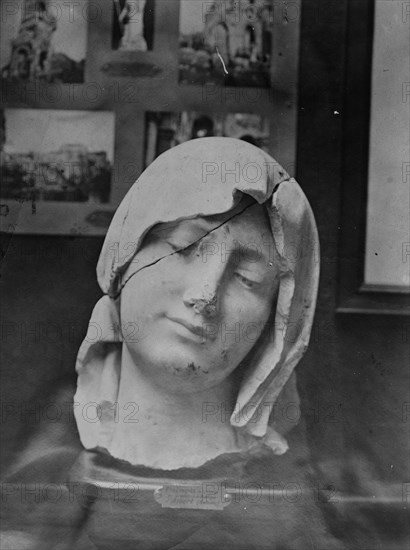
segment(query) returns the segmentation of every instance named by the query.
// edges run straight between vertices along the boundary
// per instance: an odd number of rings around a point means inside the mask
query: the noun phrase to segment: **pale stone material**
[[[288,448],[283,434],[294,425],[299,403],[293,370],[307,348],[314,312],[319,272],[319,251],[316,227],[307,199],[298,185],[271,157],[251,144],[231,138],[204,138],[187,142],[164,153],[148,167],[123,200],[112,221],[97,266],[98,283],[106,294],[97,304],[93,312],[87,337],[80,348],[77,361],[78,387],[75,399],[75,414],[81,440],[86,449],[104,448],[114,457],[139,465],[166,470],[198,466],[227,453],[255,453],[267,446],[276,454],[283,454]]]

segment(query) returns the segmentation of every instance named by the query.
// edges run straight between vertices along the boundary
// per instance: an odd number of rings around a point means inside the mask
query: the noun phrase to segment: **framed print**
[[[20,82],[34,80],[57,83],[80,83],[84,81],[84,70],[87,41],[87,22],[86,3],[74,2],[68,4],[63,0],[14,0],[4,4],[2,12],[0,62],[2,79]]]
[[[214,82],[228,86],[257,87],[270,86],[270,74],[272,51],[273,13],[273,2],[265,0],[232,0],[225,2],[197,2],[190,0],[181,0],[180,11],[179,44],[179,82],[185,84],[202,84]]]
[[[154,32],[155,0],[113,0],[112,48],[126,51],[145,51],[153,49]]]
[[[149,165],[159,154],[172,147],[189,140],[203,137],[220,136],[231,137],[244,140],[268,151],[269,129],[269,120],[256,114],[238,113],[215,113],[189,112],[185,111],[180,113],[162,112],[147,112],[146,117],[145,154],[145,166]]]
[[[176,31],[178,12],[178,3],[174,0],[101,0],[98,4],[98,16],[89,25],[89,54],[87,60],[87,80],[98,81],[108,79],[139,78],[150,78],[170,71],[170,66],[174,67],[177,49]]]
[[[373,46],[373,61],[371,81],[371,120],[369,140],[368,194],[367,209],[366,244],[364,280],[366,287],[381,291],[400,292],[410,292],[410,271],[408,258],[410,257],[409,228],[408,220],[410,200],[410,163],[409,153],[410,149],[409,114],[410,88],[410,32],[408,24],[402,19],[402,6],[396,3],[377,2],[375,9],[375,24]],[[396,82],[402,82],[402,86],[397,86]],[[386,141],[386,135],[391,136]]]
[[[10,232],[65,234],[75,233],[98,234],[106,224],[105,217],[111,217],[112,187],[115,124],[114,113],[103,111],[4,109],[3,114],[3,135],[1,157],[2,184],[0,191],[2,214],[1,218],[2,228]]]
[[[341,313],[362,313],[406,315],[410,314],[408,208],[409,200],[408,177],[409,170],[408,97],[406,93],[409,77],[408,24],[402,14],[402,4],[398,2],[374,2],[368,0],[360,5],[360,16],[351,8],[349,15],[349,34],[347,42],[346,109],[345,131],[348,136],[344,153],[344,183],[342,191],[342,209],[340,249],[339,303],[337,311]],[[367,38],[357,43],[356,36],[359,31]]]

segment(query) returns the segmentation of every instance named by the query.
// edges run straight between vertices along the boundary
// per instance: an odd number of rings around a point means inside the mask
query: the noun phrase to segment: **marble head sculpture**
[[[82,444],[87,449],[102,450],[131,464],[165,470],[199,467],[211,460],[231,453],[254,454],[270,448],[275,454],[283,454],[288,448],[284,434],[293,424],[298,403],[294,369],[307,348],[313,319],[319,275],[318,236],[312,211],[301,188],[272,157],[250,143],[230,138],[211,137],[189,141],[162,154],[144,172],[127,193],[115,214],[107,234],[97,266],[98,282],[104,294],[94,308],[86,338],[80,348],[77,360],[78,383],[74,411]]]

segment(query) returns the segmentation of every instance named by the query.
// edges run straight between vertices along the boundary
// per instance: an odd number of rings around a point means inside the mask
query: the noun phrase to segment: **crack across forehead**
[[[132,271],[120,284],[119,289],[114,298],[118,297],[121,291],[131,278],[142,271],[155,265],[167,258],[190,248],[198,244],[211,234],[225,226],[229,234],[229,227],[227,224],[240,216],[258,203],[252,200],[252,202],[246,201],[246,204],[241,206],[240,202],[233,210],[227,213],[206,216],[207,222],[212,221],[217,224],[210,229],[206,229],[204,223],[203,232],[198,238],[191,239],[189,243],[157,258]],[[181,226],[181,223],[188,222],[193,219],[202,219],[199,217],[195,218],[187,218],[173,222],[168,222],[154,226],[147,233],[139,250],[142,250],[147,241],[154,235],[164,233]],[[267,257],[267,262],[270,267],[273,266],[273,260]],[[131,261],[124,274],[126,274],[133,262]],[[253,251],[247,251],[247,254],[252,255]]]

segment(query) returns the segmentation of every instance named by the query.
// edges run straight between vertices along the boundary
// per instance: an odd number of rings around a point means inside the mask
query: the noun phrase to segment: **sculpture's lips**
[[[204,341],[205,339],[205,333],[203,324],[195,324],[188,321],[184,319],[175,317],[168,317],[169,320],[185,327],[188,331],[197,336],[200,336]]]

